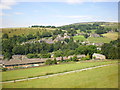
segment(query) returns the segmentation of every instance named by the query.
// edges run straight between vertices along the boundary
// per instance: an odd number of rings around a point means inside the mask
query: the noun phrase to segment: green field
[[[113,40],[117,40],[118,36],[118,33],[116,32],[110,32],[112,33],[108,33],[102,34],[102,35]]]
[[[68,71],[81,69],[94,66],[106,64],[112,63],[116,63],[118,61],[114,60],[116,61],[110,61],[112,60],[108,61],[107,60],[101,61],[102,60],[98,61],[98,60],[96,61],[92,60],[94,61],[90,61],[84,62],[86,61],[82,62],[76,62],[78,63],[74,62],[65,64],[61,64],[48,66],[39,67],[24,69],[10,71],[2,72],[2,81],[4,81],[18,79],[32,77],[37,76],[46,75],[50,73],[57,73],[64,72]]]
[[[40,33],[44,31],[48,31],[55,30],[55,28],[3,28],[2,31],[2,33],[7,33],[10,37],[14,35],[24,35],[22,34],[26,35],[31,34],[36,34],[36,32],[40,32]]]
[[[19,82],[13,83],[11,83],[3,84],[3,88],[118,88],[118,66],[117,64],[115,65],[107,66],[103,67],[90,70],[79,72],[67,74],[59,76],[57,76],[46,78],[32,80]]]
[[[73,39],[76,40],[85,41],[86,40],[84,36],[82,35],[77,35],[79,36],[74,36]]]
[[[108,43],[113,40],[105,37],[90,37],[89,36],[88,41],[95,43]]]

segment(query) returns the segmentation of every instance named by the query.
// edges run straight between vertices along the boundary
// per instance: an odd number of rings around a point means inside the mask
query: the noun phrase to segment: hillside
[[[54,28],[38,28],[40,27],[36,28],[35,27],[33,28],[4,28],[2,29],[2,33],[7,33],[8,35],[8,36],[12,37],[14,35],[25,35],[32,34],[36,34],[36,32],[42,33],[44,31],[51,31],[56,29]]]
[[[88,53],[90,56],[91,57],[93,53],[94,53],[98,52],[97,47],[101,47],[104,43],[109,43],[112,41],[117,39],[118,38],[117,34],[118,30],[117,28],[110,28],[113,27],[117,24],[116,23],[96,22],[90,22],[86,23],[77,23],[63,26],[59,27],[47,26],[32,26],[28,28],[5,28],[2,30],[3,34],[2,36],[3,50],[2,52],[5,57],[6,58],[11,59],[12,57],[12,55],[27,55],[33,58],[37,57],[38,58],[44,57],[45,56],[47,58],[52,56],[49,54],[54,54],[54,57],[67,56],[72,55],[83,54],[87,55]],[[85,48],[88,49],[87,52],[83,49]],[[89,45],[93,45],[92,47]],[[90,49],[91,48],[93,49]],[[82,50],[84,51],[81,51]],[[94,51],[91,51],[92,50]]]

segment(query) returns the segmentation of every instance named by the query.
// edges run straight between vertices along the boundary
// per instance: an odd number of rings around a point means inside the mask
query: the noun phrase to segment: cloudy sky
[[[2,26],[0,26],[5,28],[8,27],[27,27],[33,25],[53,25],[57,26],[69,24],[73,23],[84,22],[104,21],[109,22],[117,22],[118,18],[118,4],[117,0],[112,0],[108,2],[107,0],[103,2],[102,0],[63,0],[42,0],[37,1],[39,0],[30,1],[26,0],[26,2],[21,1],[17,2],[14,0],[3,0],[0,6],[0,18],[2,21]]]

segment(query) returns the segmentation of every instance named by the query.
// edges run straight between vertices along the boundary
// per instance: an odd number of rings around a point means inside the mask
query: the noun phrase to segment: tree
[[[7,52],[4,53],[4,58],[9,60],[10,59],[12,58],[12,54]]]
[[[105,58],[112,59],[120,59],[119,50],[120,52],[120,39],[116,39],[118,40],[112,41],[109,43],[104,44],[101,48],[102,54],[103,54],[107,57]]]
[[[2,35],[2,39],[8,39],[9,38],[7,33],[5,33]]]
[[[76,54],[72,59],[72,61],[78,61],[77,58]]]
[[[15,46],[12,50],[13,54],[17,54],[24,55],[25,53],[25,47],[22,45],[19,45]]]
[[[53,64],[57,64],[57,62],[56,58],[54,58],[53,63]]]
[[[84,37],[87,38],[90,36],[88,34],[84,34]]]
[[[38,55],[36,54],[27,54],[27,58],[38,58]]]
[[[48,65],[52,65],[53,64],[52,60],[48,59],[49,60],[46,60],[45,64]]]

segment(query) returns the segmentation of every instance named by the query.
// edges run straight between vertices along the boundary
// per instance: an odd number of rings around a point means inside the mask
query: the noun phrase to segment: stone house
[[[92,58],[95,60],[102,60],[106,59],[106,56],[101,54],[95,53],[92,55]]]

